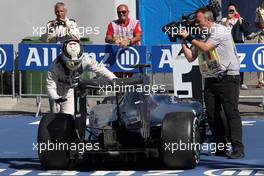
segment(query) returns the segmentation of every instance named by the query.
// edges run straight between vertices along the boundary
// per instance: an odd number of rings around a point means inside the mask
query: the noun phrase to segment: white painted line
[[[245,123],[256,123],[256,121],[243,120],[242,122]]]
[[[62,174],[62,175],[69,176],[76,175],[80,172],[74,171],[67,171]]]
[[[136,171],[97,171],[93,173],[92,172],[91,176],[100,176],[110,174],[110,173],[113,174],[120,176],[128,176],[132,175],[136,173]]]
[[[246,176],[247,174],[247,176],[251,175],[258,176],[256,175],[260,176],[260,175],[264,176],[264,172],[263,168],[225,168],[223,169],[219,169],[209,170],[204,172],[204,175],[209,176],[227,175],[242,175]],[[254,172],[257,172],[255,175]]]
[[[118,176],[127,176],[132,175],[136,173],[136,171],[120,171],[118,175],[117,173]]]
[[[37,121],[29,123],[29,125],[39,125],[40,121]]]
[[[9,175],[16,176],[18,176],[25,175],[33,171],[31,170],[17,170],[17,171]]]
[[[80,172],[76,171],[69,171],[55,170],[51,170],[53,171],[41,172],[43,173],[38,173],[38,175],[45,176],[57,175],[64,176],[73,176],[78,174]]]
[[[229,170],[222,172],[221,176],[222,175],[226,175],[224,176],[228,175],[232,175],[235,174],[236,171],[232,170]]]
[[[146,174],[142,174],[145,176],[157,176],[170,175],[177,176],[179,172],[180,173],[184,172],[184,170],[172,170],[168,171],[164,170],[156,170],[154,171],[148,171],[148,173]]]
[[[110,171],[97,171],[93,173],[92,172],[91,176],[100,176],[105,175],[110,173]]]
[[[257,122],[255,121],[242,121],[242,125],[245,126],[252,126]],[[40,121],[37,121],[29,123],[29,125],[39,125]],[[86,125],[89,125],[89,119],[86,120]]]
[[[252,170],[241,170],[238,175],[247,176],[252,175],[250,174],[254,171]]]
[[[242,121],[242,125],[245,126],[252,126],[257,122],[255,121]]]

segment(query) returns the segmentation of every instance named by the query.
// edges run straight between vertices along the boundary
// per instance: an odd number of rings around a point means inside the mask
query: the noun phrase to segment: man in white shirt
[[[80,39],[80,35],[75,20],[67,18],[67,10],[64,3],[60,2],[59,2],[54,6],[55,16],[56,14],[56,19],[48,22],[47,25],[46,29],[46,33],[41,36],[41,40],[44,42],[57,43],[62,43],[68,39],[74,38],[75,39]]]

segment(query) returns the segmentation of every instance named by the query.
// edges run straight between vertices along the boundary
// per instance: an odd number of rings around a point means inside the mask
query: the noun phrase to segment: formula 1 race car
[[[200,154],[199,145],[202,141],[201,138],[205,131],[204,127],[203,110],[202,105],[199,101],[195,101],[188,99],[180,99],[173,96],[158,94],[152,92],[138,91],[127,91],[124,93],[117,92],[115,96],[106,97],[103,101],[94,106],[90,111],[86,103],[87,90],[92,89],[97,89],[103,85],[109,85],[109,81],[98,79],[94,80],[81,81],[75,91],[75,116],[60,113],[56,114],[50,114],[43,116],[40,122],[38,131],[39,157],[42,166],[47,169],[67,169],[78,159],[85,158],[92,162],[112,160],[117,157],[119,161],[128,160],[136,160],[141,157],[150,158],[158,158],[164,163],[166,167],[180,169],[188,169],[195,168],[199,162]],[[149,79],[143,70],[149,65],[135,65],[141,71],[132,78],[123,78],[117,79],[111,82],[111,86],[122,86],[137,87],[149,85]]]

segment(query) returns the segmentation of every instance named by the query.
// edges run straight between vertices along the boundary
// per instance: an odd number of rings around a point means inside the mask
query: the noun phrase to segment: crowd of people
[[[249,24],[241,17],[235,4],[230,4],[227,9],[228,15],[222,19],[220,23],[216,23],[212,12],[206,8],[200,8],[195,13],[195,19],[200,29],[211,31],[204,39],[195,39],[185,30],[181,30],[180,36],[180,40],[183,51],[188,61],[191,62],[198,58],[200,67],[201,73],[205,81],[204,92],[204,99],[208,121],[213,135],[213,140],[216,144],[231,142],[233,151],[219,150],[214,155],[221,156],[226,156],[231,159],[244,158],[244,146],[242,140],[242,126],[238,108],[238,102],[240,89],[249,89],[244,81],[244,74],[240,72],[240,64],[234,43],[244,43],[246,38],[249,34]],[[77,28],[77,24],[74,20],[67,18],[67,10],[64,3],[60,2],[55,5],[55,11],[56,19],[47,23],[47,33],[40,38],[46,42],[59,42],[63,43],[62,54],[55,60],[48,73],[47,82],[47,88],[53,112],[61,112],[74,114],[74,109],[72,109],[74,82],[82,72],[89,69],[106,77],[111,80],[119,77],[123,77],[125,73],[112,73],[103,65],[82,54],[82,50],[79,42],[80,36]],[[105,42],[111,44],[115,44],[121,47],[127,47],[133,45],[140,45],[142,32],[139,20],[129,18],[129,10],[128,5],[122,4],[117,7],[118,19],[110,22],[108,26],[105,38]],[[255,25],[260,30],[264,30],[264,2],[256,11],[256,16]],[[222,107],[226,116],[229,129],[229,135],[225,134],[224,125],[220,115]],[[263,72],[259,72],[258,79],[257,88],[264,88]],[[258,42],[264,44],[264,34],[260,32]],[[191,49],[186,43],[192,44]]]
[[[117,11],[118,19],[111,21],[108,26],[105,38],[105,42],[111,44],[115,44],[121,47],[125,47],[133,45],[140,45],[141,38],[142,32],[139,20],[129,18],[129,10],[128,5],[122,4],[117,7]],[[67,10],[64,3],[58,1],[54,8],[56,19],[48,22],[46,26],[47,29],[45,34],[40,38],[44,42],[58,42],[62,43],[66,40],[70,38],[80,39],[80,33],[79,33],[76,21],[67,17]],[[222,24],[231,30],[232,37],[235,43],[244,43],[246,39],[249,34],[249,23],[240,15],[238,10],[236,4],[230,3],[227,8],[227,16],[222,18],[222,20],[218,23]],[[261,31],[264,29],[264,2],[256,9],[255,22],[255,27]],[[256,84],[256,88],[264,88],[264,79],[263,72],[259,71],[261,72],[257,72],[258,81]],[[240,90],[248,90],[248,87],[244,81],[244,72],[240,72]],[[260,32],[259,33],[257,43],[264,43],[264,33]],[[119,73],[114,73],[119,77],[130,77],[131,73]]]

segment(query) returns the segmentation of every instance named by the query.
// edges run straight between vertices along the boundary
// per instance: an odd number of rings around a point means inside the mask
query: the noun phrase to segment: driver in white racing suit
[[[79,78],[83,71],[92,71],[101,75],[111,80],[117,77],[111,72],[101,63],[99,63],[95,60],[84,54],[83,51],[82,46],[80,45],[78,40],[72,39],[64,42],[62,49],[62,53],[54,61],[48,72],[47,77],[47,91],[49,98],[55,102],[52,108],[52,113],[65,113],[69,114],[74,115],[74,87],[76,87],[78,83]]]

